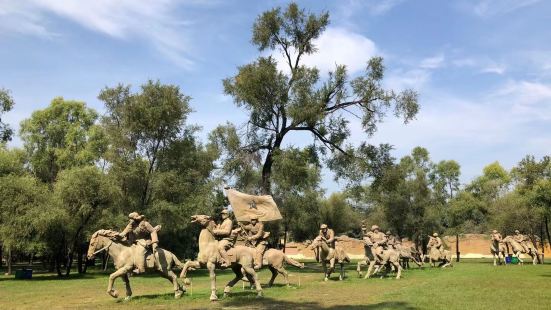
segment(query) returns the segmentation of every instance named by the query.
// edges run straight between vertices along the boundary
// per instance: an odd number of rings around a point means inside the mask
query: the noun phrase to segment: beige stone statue
[[[517,257],[521,265],[525,262],[522,259],[520,254],[525,254],[529,255],[532,259],[532,264],[536,265],[539,259],[539,255],[538,251],[531,241],[526,241],[524,235],[520,238],[516,236],[520,234],[517,229],[515,237],[511,236],[506,236],[502,241],[508,245],[507,249],[511,248],[514,256]],[[524,247],[521,242],[516,240],[521,240],[525,243]]]
[[[233,224],[230,218],[228,210],[224,209],[221,212],[222,222],[213,229],[213,233],[216,237],[220,238],[218,244],[218,249],[220,254],[222,267],[229,267],[231,264],[230,258],[228,257],[227,250],[232,247],[236,237],[236,235],[232,236],[232,232]]]
[[[256,215],[250,215],[250,223],[244,226],[243,229],[246,235],[246,239],[248,243],[251,247],[255,248],[254,265],[255,270],[258,270],[262,267],[264,250],[265,252],[267,245],[267,240],[269,236],[269,233],[264,231],[264,224],[260,221]]]
[[[324,281],[328,281],[330,274],[334,272],[335,264],[340,264],[340,269],[339,280],[344,280],[344,264],[350,262],[350,258],[345,252],[343,248],[337,245],[334,231],[325,224],[321,224],[319,234],[308,247],[312,249],[317,253],[316,258],[322,265],[324,273]],[[329,263],[329,269],[327,266]]]
[[[143,253],[136,244],[129,244],[126,240],[122,240],[118,232],[110,230],[99,230],[94,233],[91,238],[87,254],[88,259],[92,259],[99,252],[106,251],[114,263],[116,271],[110,274],[108,284],[107,293],[114,298],[118,297],[118,292],[114,287],[114,281],[121,276],[126,288],[126,300],[131,299],[132,293],[130,284],[129,275],[136,266],[136,262],[140,262],[143,258]],[[167,279],[173,284],[175,298],[179,298],[185,292],[185,288],[179,284],[177,275],[171,270],[176,267],[183,268],[184,266],[173,253],[167,250],[157,247],[155,252],[148,251],[146,262],[148,262],[146,272],[155,272]]]
[[[513,239],[519,243],[523,248],[525,250],[523,251],[527,253],[530,251],[529,246],[530,241],[528,237],[522,234],[521,234],[519,230],[515,230],[515,234],[513,237]]]
[[[452,256],[450,251],[444,249],[442,240],[439,237],[437,233],[434,233],[433,236],[429,236],[429,241],[427,245],[429,260],[431,266],[434,267],[436,262],[440,262],[439,268],[440,267],[444,268],[448,266],[452,266]]]
[[[381,232],[378,225],[373,225],[370,232],[364,229],[364,242],[366,249],[366,258],[364,262],[358,263],[357,270],[361,277],[361,265],[369,263],[369,268],[364,278],[369,278],[379,271],[381,268],[389,266],[397,272],[397,280],[401,277],[402,266],[400,264],[400,253],[393,248],[387,246],[387,238],[385,234]],[[385,268],[385,274],[387,269]]]
[[[502,236],[497,230],[493,230],[491,236],[491,242],[490,249],[493,256],[493,265],[496,266],[499,262],[500,266],[502,263],[501,259],[505,260],[505,253],[507,249],[507,247],[503,240]]]
[[[129,222],[119,236],[122,239],[126,238],[130,244],[135,245],[136,257],[136,263],[135,261],[136,269],[132,271],[137,274],[145,272],[145,256],[150,246],[155,253],[157,248],[159,240],[158,241],[157,229],[155,228],[146,220],[144,215],[141,215],[137,212],[133,212],[129,214]]]
[[[181,272],[180,277],[186,279],[188,271],[203,267],[206,267],[209,271],[211,282],[211,300],[217,300],[215,268],[221,264],[221,260],[218,241],[213,234],[214,229],[216,225],[209,215],[195,215],[191,217],[193,223],[199,224],[202,228],[199,237],[199,251],[197,260],[186,262]],[[262,296],[262,288],[258,280],[256,271],[254,269],[254,263],[255,249],[244,245],[237,244],[227,250],[227,254],[231,262],[230,266],[236,277],[229,282],[224,289],[224,296],[228,295],[232,287],[245,276],[251,284],[255,286],[258,296]],[[278,273],[282,274],[285,278],[287,286],[289,285],[288,274],[284,267],[285,262],[302,269],[304,265],[286,256],[282,251],[274,249],[267,249],[264,255],[264,260],[272,273],[272,277],[268,285],[272,285]],[[236,236],[240,228],[232,230],[232,236]]]

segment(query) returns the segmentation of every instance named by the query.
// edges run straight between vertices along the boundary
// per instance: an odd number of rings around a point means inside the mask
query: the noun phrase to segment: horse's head
[[[93,259],[97,251],[109,245],[109,242],[114,242],[111,240],[116,240],[117,236],[118,236],[118,232],[110,230],[99,230],[92,234],[90,241],[89,247],[87,253],[87,259]]]
[[[191,222],[193,223],[197,223],[202,226],[205,227],[207,227],[212,220],[212,219],[210,216],[206,215],[195,215],[191,216]]]
[[[90,260],[94,258],[95,254],[94,254],[97,250],[101,248],[100,243],[101,243],[99,235],[99,231],[96,231],[91,237],[88,250],[87,253],[87,258]]]

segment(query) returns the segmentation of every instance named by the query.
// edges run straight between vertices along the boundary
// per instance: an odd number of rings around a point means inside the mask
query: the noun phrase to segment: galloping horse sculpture
[[[383,268],[387,267],[392,268],[397,272],[396,279],[400,279],[401,277],[402,266],[400,265],[401,259],[400,252],[396,250],[391,248],[383,250],[382,259],[377,260],[373,254],[371,246],[366,245],[365,248],[366,249],[365,260],[358,262],[357,269],[358,275],[362,277],[361,266],[369,264],[368,270],[364,278],[365,279],[369,278],[378,272]]]
[[[506,242],[501,242],[497,240],[492,240],[490,247],[491,252],[493,256],[493,265],[495,266],[498,264],[502,264],[501,258],[503,257],[504,262],[505,260],[506,255],[505,252],[507,251],[507,247],[505,243]]]
[[[116,271],[110,274],[107,291],[109,295],[115,298],[119,296],[118,292],[114,287],[114,281],[121,276],[126,288],[126,300],[131,298],[132,292],[128,275],[136,267],[134,263],[134,254],[133,247],[118,239],[118,232],[110,230],[99,230],[94,233],[91,238],[87,254],[88,259],[92,259],[98,252],[106,251],[113,261]],[[161,276],[169,280],[173,285],[175,298],[180,298],[186,289],[178,283],[176,274],[171,269],[175,267],[183,267],[183,265],[173,253],[167,250],[157,248],[156,254],[151,254],[146,261],[153,262],[146,265],[146,272],[157,272]]]
[[[448,266],[452,266],[452,257],[451,252],[447,250],[443,250],[442,254],[436,246],[436,239],[432,238],[432,236],[427,245],[428,250],[428,254],[429,260],[431,267],[435,267],[435,262],[440,262],[439,267],[440,267],[444,268]]]
[[[345,276],[344,271],[344,264],[349,262],[348,256],[341,247],[338,246],[334,249],[329,246],[324,240],[320,239],[316,239],[308,246],[312,249],[317,249],[319,261],[322,265],[324,273],[324,281],[328,281],[329,278],[334,269],[335,264],[340,264],[340,269],[339,280],[343,280]],[[328,269],[327,264],[330,264],[329,268]]]
[[[216,292],[216,278],[215,269],[220,266],[220,255],[218,249],[218,242],[212,232],[214,230],[215,224],[209,215],[194,215],[190,218],[192,223],[197,223],[203,227],[199,236],[199,253],[196,261],[189,261],[185,263],[180,275],[180,277],[186,279],[188,270],[192,270],[203,267],[206,267],[209,271],[211,283],[211,293],[210,300],[214,301],[218,299]],[[229,295],[232,287],[245,276],[246,276],[250,283],[254,284],[257,292],[257,296],[262,296],[262,289],[256,272],[253,267],[253,259],[254,253],[250,248],[238,245],[226,251],[231,260],[231,268],[235,274],[235,277],[229,281],[224,289],[224,296]]]
[[[528,248],[529,251],[527,253],[526,251],[522,245],[518,242],[511,236],[507,236],[502,240],[511,247],[514,256],[518,258],[520,264],[524,263],[520,256],[521,253],[529,255],[532,259],[533,266],[537,264],[539,258],[539,254],[537,250],[530,241]]]

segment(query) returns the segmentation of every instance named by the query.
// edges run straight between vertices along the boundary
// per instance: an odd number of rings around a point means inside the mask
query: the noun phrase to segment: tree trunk
[[[263,166],[262,173],[262,182],[261,186],[262,194],[267,195],[271,194],[271,173],[273,162],[273,156],[272,151],[269,151],[267,155]]]
[[[459,234],[456,234],[456,262],[459,262],[460,260],[459,242]]]
[[[12,274],[12,257],[11,248],[8,248],[7,251],[7,274],[10,275]]]
[[[551,236],[548,224],[548,218],[549,217],[545,216],[545,227],[548,243],[549,244],[551,245]],[[542,237],[543,239],[543,236]]]
[[[287,225],[285,225],[284,232],[284,236],[283,249],[283,253],[287,252],[286,251],[287,237],[288,233],[288,229]]]
[[[3,250],[3,247],[1,243],[0,244],[0,269],[2,266]]]

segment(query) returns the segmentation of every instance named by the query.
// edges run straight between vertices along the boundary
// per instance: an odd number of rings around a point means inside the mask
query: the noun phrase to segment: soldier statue
[[[528,237],[522,234],[521,234],[519,230],[515,230],[515,234],[513,237],[513,239],[519,243],[523,248],[525,251],[525,253],[530,253],[530,248],[528,244],[529,240]]]
[[[146,220],[144,215],[141,215],[137,212],[133,212],[128,215],[129,219],[129,223],[119,235],[120,239],[126,238],[131,245],[133,245],[135,253],[135,264],[136,268],[133,272],[137,274],[145,272],[145,261],[148,250],[150,246],[155,254],[159,242],[157,232],[161,227],[159,226],[154,227]]]
[[[494,241],[494,240],[498,242],[499,243],[503,243],[503,239],[501,234],[496,230],[494,229],[492,232],[491,236],[491,240]]]
[[[216,237],[220,238],[218,245],[218,250],[220,255],[222,267],[228,267],[232,264],[226,251],[233,246],[234,241],[234,237],[232,234],[233,223],[230,217],[229,212],[226,208],[221,211],[222,222],[216,226],[212,232]]]
[[[441,239],[438,234],[438,233],[434,232],[432,237],[435,241],[434,246],[435,247],[439,250],[441,258],[442,257],[444,256],[444,248],[443,243]]]
[[[249,245],[255,248],[254,265],[254,270],[259,270],[262,266],[263,254],[266,249],[267,245],[267,240],[269,233],[264,231],[264,226],[262,222],[258,220],[258,217],[253,215],[254,216],[250,216],[250,223],[243,227],[247,235],[246,240]]]
[[[316,236],[316,240],[322,240],[326,242],[329,247],[335,249],[336,242],[335,239],[335,234],[333,230],[329,228],[327,224],[321,224],[319,233],[317,237]]]
[[[390,248],[395,249],[399,242],[398,243],[398,238],[397,238],[393,235],[392,235],[390,230],[388,230],[385,234],[385,235],[387,239],[387,243],[386,243],[389,249]]]
[[[372,253],[376,261],[382,261],[382,257],[384,249],[387,244],[387,238],[385,234],[381,232],[378,225],[372,225],[370,232],[367,232],[364,239],[367,245],[372,247]]]

